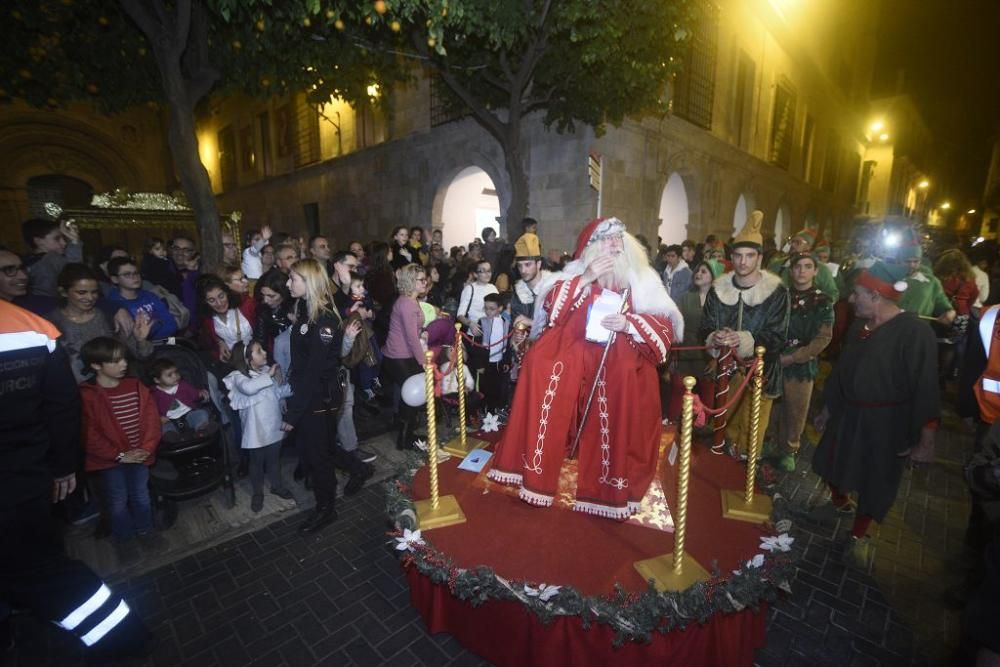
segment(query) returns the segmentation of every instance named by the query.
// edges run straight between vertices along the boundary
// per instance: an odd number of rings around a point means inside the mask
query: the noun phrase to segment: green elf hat
[[[824,236],[819,236],[813,248],[812,252],[817,255],[824,253],[831,254],[831,246]]]
[[[811,227],[807,227],[794,234],[793,238],[798,238],[803,240],[807,243],[809,248],[813,248],[816,242],[818,234],[818,230]]]
[[[698,265],[698,266],[705,265],[712,276],[713,280],[717,278],[726,270],[723,264],[713,259],[703,259]],[[697,266],[694,268],[697,270]]]
[[[855,280],[855,284],[870,290],[888,299],[895,301],[899,300],[907,288],[906,278],[909,268],[901,264],[889,264],[880,260],[875,262],[868,268],[862,271]]]

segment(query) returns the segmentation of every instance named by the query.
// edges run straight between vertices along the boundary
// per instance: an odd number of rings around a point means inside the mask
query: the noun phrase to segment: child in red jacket
[[[125,345],[110,337],[97,337],[86,343],[79,352],[84,366],[95,373],[94,382],[81,384],[82,420],[82,439],[85,452],[85,471],[98,471],[120,559],[124,561],[135,560],[139,555],[130,539],[136,534],[144,546],[152,550],[163,549],[163,540],[154,534],[152,509],[148,487],[149,473],[160,437],[160,417],[149,389],[135,378],[125,377],[127,366]]]

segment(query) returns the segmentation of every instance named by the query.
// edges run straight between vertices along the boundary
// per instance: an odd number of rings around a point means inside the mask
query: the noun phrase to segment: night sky
[[[906,69],[906,86],[934,136],[934,164],[927,165],[929,173],[943,180],[939,195],[953,199],[961,206],[978,204],[981,199],[994,137],[1000,136],[1000,0],[883,0],[878,33],[879,45],[873,87],[873,97],[894,92],[899,68]]]

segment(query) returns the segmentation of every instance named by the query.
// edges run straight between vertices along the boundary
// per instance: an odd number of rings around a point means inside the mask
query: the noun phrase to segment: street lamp
[[[969,209],[967,212],[967,214],[971,215],[976,213],[977,211],[977,210],[973,208],[974,209]]]
[[[891,136],[887,133],[881,133],[879,136],[879,140],[882,142],[887,142],[890,137]]]
[[[917,187],[921,189],[926,189],[928,188],[930,184],[928,180],[924,179],[925,180],[921,180],[918,184]]]
[[[943,210],[949,210],[951,207],[951,203],[946,201],[941,204],[940,208]]]

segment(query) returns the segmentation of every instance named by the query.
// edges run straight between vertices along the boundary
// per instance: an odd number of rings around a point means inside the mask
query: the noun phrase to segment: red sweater
[[[80,387],[82,407],[81,437],[85,452],[85,471],[93,471],[111,468],[119,464],[117,456],[129,450],[128,438],[113,414],[111,404],[105,389],[96,384],[83,383]],[[139,397],[140,423],[140,448],[151,453],[144,463],[148,466],[155,462],[155,454],[161,435],[160,417],[154,400],[148,388],[134,378],[123,378],[120,387],[137,390]]]

